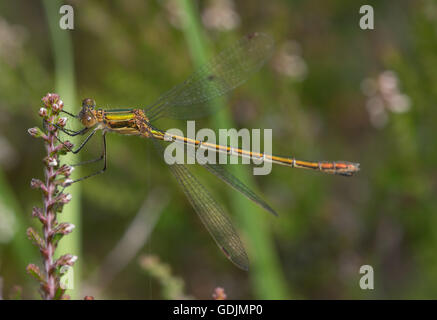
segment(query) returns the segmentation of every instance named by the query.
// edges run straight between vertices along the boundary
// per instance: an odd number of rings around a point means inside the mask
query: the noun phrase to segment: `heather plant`
[[[28,129],[29,135],[43,140],[46,152],[43,162],[44,168],[44,176],[42,180],[33,177],[30,187],[41,190],[42,196],[42,207],[33,207],[32,216],[38,219],[42,226],[40,233],[30,226],[27,230],[27,236],[39,249],[42,259],[42,268],[32,263],[27,266],[27,272],[40,283],[40,291],[42,298],[48,300],[69,298],[65,293],[66,289],[62,283],[61,278],[76,261],[77,257],[66,253],[55,260],[55,251],[60,240],[66,235],[72,232],[75,226],[66,222],[59,222],[58,217],[62,212],[63,208],[71,199],[71,195],[64,192],[64,187],[71,182],[69,178],[74,168],[60,162],[60,156],[66,153],[73,145],[69,142],[60,143],[58,136],[59,128],[65,126],[67,119],[60,116],[63,107],[63,103],[58,94],[49,93],[42,99],[43,105],[39,111],[39,115],[43,120],[43,129],[36,127]]]

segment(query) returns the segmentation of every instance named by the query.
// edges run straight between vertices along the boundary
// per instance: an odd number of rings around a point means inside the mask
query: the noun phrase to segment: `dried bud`
[[[67,223],[61,223],[54,229],[49,233],[49,237],[54,246],[57,247],[58,244],[62,237],[72,232],[75,227],[73,224]]]
[[[78,257],[70,254],[65,254],[56,260],[55,265],[55,267],[69,266],[73,266],[76,261]]]
[[[42,188],[44,185],[42,181],[38,179],[34,178],[32,178],[31,183],[31,188],[36,189]]]
[[[70,223],[60,223],[53,231],[54,233],[63,234],[61,235],[66,235],[72,232],[75,227],[75,225]]]
[[[44,217],[42,209],[37,207],[33,207],[32,212],[32,216],[39,219],[44,225],[46,222],[46,218]]]
[[[66,117],[62,117],[58,119],[58,124],[60,127],[64,127],[66,124],[68,119]]]
[[[62,175],[66,177],[69,177],[73,171],[74,169],[74,167],[63,164],[57,171],[57,175]]]
[[[48,116],[48,112],[47,109],[42,107],[41,109],[40,107],[39,114],[41,117],[46,117]]]
[[[71,186],[74,181],[71,179],[67,179],[63,182],[62,186],[65,187]]]
[[[62,193],[58,196],[57,196],[54,202],[56,202],[62,204],[66,204],[71,201],[72,198],[71,194],[68,194]]]
[[[28,133],[32,136],[38,138],[43,137],[41,138],[46,138],[46,136],[42,131],[42,130],[37,127],[33,127],[28,129]]]
[[[46,282],[45,281],[44,277],[41,272],[39,268],[39,267],[34,264],[29,264],[26,269],[27,272],[42,284]]]
[[[40,132],[39,128],[35,127],[31,128],[29,128],[28,131],[29,134],[34,137],[38,137],[40,136]]]
[[[30,240],[37,246],[41,249],[44,249],[45,247],[44,241],[40,236],[33,228],[29,227],[26,232],[29,239]]]
[[[53,102],[52,107],[53,112],[57,114],[61,109],[58,103],[54,103]]]
[[[54,167],[58,165],[58,161],[57,161],[56,157],[46,157],[45,159],[46,165],[50,167]]]
[[[68,140],[64,142],[64,145],[69,148],[71,148],[69,149],[73,148],[74,144],[73,144],[69,141]]]
[[[73,144],[69,141],[64,141],[63,146],[67,151],[71,151],[74,146],[74,144]]]
[[[69,202],[72,198],[71,194],[66,194],[65,199],[65,201]]]

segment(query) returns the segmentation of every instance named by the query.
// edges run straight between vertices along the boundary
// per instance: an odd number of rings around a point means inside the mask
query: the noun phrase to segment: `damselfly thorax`
[[[109,132],[114,132],[125,135],[139,135],[149,138],[151,135],[150,131],[151,129],[148,124],[149,120],[142,109],[114,109],[112,110],[96,109],[95,103],[93,99],[88,98],[83,100],[82,108],[79,114],[79,118],[84,127],[100,129]]]

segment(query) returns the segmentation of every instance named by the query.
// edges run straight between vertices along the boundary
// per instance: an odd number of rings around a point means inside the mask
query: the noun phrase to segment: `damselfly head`
[[[82,108],[89,108],[94,109],[96,105],[95,100],[91,98],[85,98],[84,100],[83,98],[82,104]]]
[[[97,123],[97,119],[95,109],[96,105],[94,100],[90,98],[87,98],[82,101],[82,108],[79,114],[79,118],[82,123],[85,127],[92,127]]]

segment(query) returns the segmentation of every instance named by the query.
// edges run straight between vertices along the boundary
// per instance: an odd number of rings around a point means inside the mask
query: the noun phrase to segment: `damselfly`
[[[114,132],[125,135],[136,135],[153,140],[158,150],[162,155],[164,141],[172,141],[198,148],[205,148],[212,152],[219,152],[241,156],[255,157],[270,162],[295,168],[311,169],[326,173],[350,176],[359,170],[359,164],[343,161],[330,162],[322,161],[305,161],[290,157],[282,157],[214,144],[167,133],[154,127],[151,123],[162,117],[168,117],[182,119],[192,119],[209,114],[214,110],[207,102],[226,93],[245,82],[249,76],[259,69],[271,54],[273,49],[273,40],[263,33],[254,33],[243,38],[231,47],[225,50],[190,76],[186,81],[164,94],[152,105],[144,109],[122,109],[106,110],[97,108],[94,99],[83,99],[82,108],[77,116],[67,112],[66,113],[79,119],[84,128],[78,131],[61,128],[65,133],[71,136],[89,134],[74,153],[78,153],[98,130],[103,131],[103,154],[97,159],[80,163],[84,164],[103,160],[105,166],[99,171],[72,182],[76,182],[106,171],[106,132]],[[249,265],[248,258],[240,239],[229,218],[207,190],[192,174],[186,165],[177,163],[169,166],[201,220],[216,242],[230,260],[240,268],[247,270]],[[263,200],[220,164],[207,164],[201,165],[232,187],[268,211],[276,215],[275,211]]]

